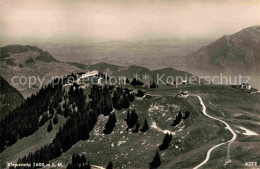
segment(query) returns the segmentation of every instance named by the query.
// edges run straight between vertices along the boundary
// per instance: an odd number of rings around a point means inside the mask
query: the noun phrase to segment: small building
[[[96,76],[98,76],[99,72],[97,71],[90,71],[86,72],[83,72],[77,73],[77,79],[76,83],[83,85],[83,84],[85,85],[91,82],[92,82],[91,79],[91,77]],[[94,78],[93,80],[95,80]]]
[[[180,91],[177,95],[177,97],[185,98],[189,96],[189,92],[187,91]]]
[[[79,78],[85,78],[98,75],[98,71],[88,71],[90,72],[86,72],[85,74],[81,74],[83,75]]]
[[[188,82],[188,80],[182,80],[182,84],[187,84]]]
[[[242,83],[244,84],[241,85],[241,89],[251,90],[250,89],[252,88],[251,84]]]

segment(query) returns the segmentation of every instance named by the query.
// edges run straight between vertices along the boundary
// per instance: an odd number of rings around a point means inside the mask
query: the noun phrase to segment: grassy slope
[[[28,46],[16,45],[11,45],[0,48],[0,74],[14,87],[20,91],[20,92],[25,98],[38,91],[40,86],[40,81],[43,81],[43,85],[47,85],[52,79],[58,76],[62,76],[70,74],[73,72],[81,72],[85,70],[81,67],[79,68],[74,64],[64,63],[57,60],[47,52],[46,52],[35,46],[31,46],[27,45]],[[26,84],[18,83],[19,79],[18,78],[13,81],[18,84],[13,84],[11,79],[15,76],[19,77],[24,76],[27,78]],[[36,79],[36,84],[33,86],[29,86],[29,77],[33,78],[32,79],[32,83],[34,83],[34,76]],[[10,58],[13,63],[10,64]],[[24,79],[21,81],[24,82]],[[4,60],[8,60],[8,62]]]
[[[53,125],[53,130],[49,133],[48,134],[47,129],[49,122],[47,122],[33,134],[29,136],[17,141],[14,145],[7,147],[0,155],[1,162],[1,166],[5,166],[6,162],[15,162],[19,157],[23,157],[31,152],[33,152],[42,147],[46,144],[52,142],[52,141],[59,129],[59,127],[63,126],[65,124],[66,120],[63,116],[58,116],[59,120],[59,124]]]
[[[144,118],[147,118],[150,125],[154,120],[157,124],[157,126],[164,130],[169,130],[175,133],[173,140],[169,148],[161,153],[162,165],[163,168],[170,168],[174,167],[179,168],[187,167],[189,168],[193,167],[202,161],[205,157],[206,152],[211,146],[221,142],[221,138],[226,140],[231,137],[230,133],[223,129],[224,126],[221,123],[213,122],[199,113],[201,108],[196,99],[192,97],[188,99],[189,104],[184,100],[175,98],[171,96],[166,97],[157,96],[147,97],[143,100],[135,100],[131,106],[136,108],[142,126]],[[157,147],[161,143],[164,136],[164,133],[155,129],[150,126],[150,130],[146,134],[142,133],[132,133],[126,131],[126,125],[123,119],[126,118],[126,114],[125,110],[120,111],[116,111],[118,121],[113,133],[109,135],[103,135],[102,130],[108,118],[101,116],[88,141],[81,141],[74,145],[71,149],[64,153],[58,158],[53,160],[53,162],[62,162],[64,165],[70,162],[72,154],[75,153],[85,154],[87,158],[93,165],[106,166],[109,160],[112,160],[115,166],[118,167],[123,166],[127,168],[147,168],[149,163],[152,159]],[[172,116],[177,115],[179,105],[183,109],[189,109],[192,113],[190,118],[176,127],[170,127],[173,119]],[[126,142],[116,147],[111,146],[111,144],[117,145],[122,141],[126,141]],[[188,161],[186,157],[192,157]],[[222,137],[218,138],[220,134]]]
[[[123,166],[127,168],[147,168],[149,163],[152,159],[157,147],[163,141],[164,133],[151,127],[152,120],[156,122],[158,127],[164,130],[169,130],[175,133],[173,140],[167,150],[161,152],[162,168],[191,168],[197,165],[204,160],[207,151],[213,146],[231,138],[231,134],[225,129],[223,124],[210,119],[201,114],[201,107],[197,98],[192,96],[187,98],[186,101],[172,97],[181,90],[188,90],[192,94],[197,94],[201,96],[207,108],[208,114],[226,121],[235,131],[239,132],[237,140],[231,144],[230,151],[230,155],[232,162],[227,168],[243,168],[245,161],[257,161],[260,154],[258,150],[260,140],[259,136],[245,136],[239,126],[242,126],[259,134],[259,109],[260,98],[259,94],[253,95],[225,86],[192,86],[176,88],[167,86],[155,89],[142,88],[151,96],[147,96],[144,100],[136,99],[131,106],[136,108],[140,121],[142,127],[143,121],[147,117],[150,128],[146,134],[142,133],[132,133],[126,131],[126,124],[123,119],[127,117],[125,110],[117,111],[117,123],[113,133],[106,135],[101,134],[108,117],[100,116],[97,124],[91,134],[89,140],[76,143],[73,147],[59,157],[53,160],[53,162],[62,162],[64,166],[71,161],[71,157],[73,153],[85,154],[92,165],[106,166],[111,159],[116,167]],[[1,154],[1,159],[17,159],[16,154],[24,155],[23,153],[26,149],[33,150],[35,145],[39,147],[51,141],[54,136],[48,141],[38,136],[41,132],[46,132],[46,126],[39,130],[39,133],[21,140],[9,148]],[[201,168],[221,168],[225,162],[227,153],[227,143],[214,150],[210,159],[206,165]],[[178,106],[184,109],[191,109],[192,113],[190,118],[176,127],[171,127],[172,117],[179,111]],[[37,139],[41,140],[38,146]],[[224,111],[224,117],[221,111]]]
[[[252,95],[232,88],[226,87],[220,87],[223,89],[220,91],[212,91],[211,94],[205,94],[204,99],[206,104],[210,99],[213,104],[207,104],[208,109],[209,109],[209,113],[216,111],[213,115],[222,119],[228,123],[238,135],[237,140],[232,143],[230,149],[230,154],[232,163],[227,166],[229,168],[240,168],[244,167],[244,163],[252,161],[260,163],[259,157],[260,155],[259,146],[260,148],[260,131],[259,127],[260,123],[260,94]],[[258,136],[248,136],[244,135],[242,130],[239,128],[240,126],[248,129],[257,133],[258,133]],[[212,161],[204,167],[209,167],[217,164],[213,161],[218,161],[222,158],[221,155],[217,156],[215,155]],[[222,111],[225,115],[223,117]]]
[[[186,87],[181,87],[177,89],[173,89],[170,87],[164,88],[166,89],[159,88],[153,93],[159,94],[176,93],[180,90],[187,90],[191,93],[200,95],[202,97],[207,109],[208,114],[226,121],[237,134],[237,138],[231,145],[230,150],[230,154],[232,163],[225,167],[232,168],[245,168],[244,163],[247,162],[254,161],[260,163],[259,159],[260,153],[259,149],[260,145],[260,127],[259,129],[260,121],[260,94],[251,94],[226,86],[190,86]],[[214,150],[209,162],[201,168],[215,168],[215,166],[223,166],[227,152],[227,144]],[[254,132],[258,133],[258,136],[248,136],[244,135],[242,130],[239,128],[240,126],[244,127]],[[196,103],[191,105],[197,105]]]

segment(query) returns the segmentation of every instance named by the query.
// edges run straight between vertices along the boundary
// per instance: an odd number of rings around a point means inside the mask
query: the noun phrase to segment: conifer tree
[[[130,82],[128,78],[126,78],[126,84],[129,84]]]
[[[72,164],[68,164],[67,168],[65,169],[73,169]]]
[[[144,123],[142,129],[139,130],[142,132],[146,132],[149,128],[147,120],[145,118]]]
[[[51,119],[49,122],[49,124],[47,130],[49,132],[51,132],[53,128],[52,121]]]
[[[113,100],[113,107],[118,110],[121,110],[122,108],[122,97],[121,99],[122,92],[122,88],[117,87],[117,88],[114,92],[112,100]]]
[[[129,93],[128,95],[130,103],[131,102],[133,102],[135,98],[135,97],[134,93]]]
[[[71,113],[71,111],[69,107],[66,107],[63,113],[63,115],[66,119]]]
[[[176,116],[174,121],[173,122],[172,126],[176,126],[177,125],[181,122],[182,118],[182,114],[180,111]]]
[[[190,112],[187,110],[182,118],[185,119],[186,119],[190,116]]]
[[[144,83],[140,81],[135,78],[134,78],[130,84],[133,86],[138,86],[136,85],[142,86]]]
[[[53,119],[53,123],[54,125],[58,123],[58,117],[56,112]]]
[[[168,133],[166,133],[163,140],[162,144],[159,146],[159,150],[161,151],[167,149],[169,145],[172,140],[172,135]]]
[[[49,112],[52,116],[54,114],[54,110],[53,106],[50,106],[49,108]]]
[[[81,163],[83,164],[87,162],[84,154],[82,154],[81,159]]]
[[[127,118],[123,120],[127,121],[126,122],[129,129],[130,121],[130,117],[131,119],[130,114],[130,112],[128,108],[127,114]],[[127,130],[128,130],[128,129],[127,128]]]
[[[91,169],[91,166],[88,160],[88,165],[87,163],[86,169]]]
[[[105,128],[103,132],[105,133],[103,134],[110,134],[113,130],[114,126],[115,128],[116,120],[116,116],[114,112],[110,114],[109,117],[109,118],[105,126]]]
[[[149,167],[150,169],[154,169],[159,167],[161,163],[160,156],[158,150],[157,150],[154,159],[153,157],[153,161],[149,163]]]
[[[128,108],[130,105],[129,97],[127,96],[126,92],[123,93],[122,102],[122,107],[124,108]]]
[[[134,108],[131,113],[131,121],[130,128],[131,128],[137,123],[138,119],[138,114],[137,116],[136,112]]]
[[[76,165],[81,164],[81,158],[79,154],[76,154],[75,161]]]
[[[136,123],[137,123],[138,119],[138,114],[137,116],[136,112],[134,108],[131,112],[130,114],[129,109],[127,113],[127,118],[124,120],[127,122],[128,128],[133,128]]]
[[[158,86],[154,83],[156,82],[152,82],[151,84],[150,82],[150,88],[157,88]]]
[[[42,117],[39,123],[39,127],[43,126],[45,123],[46,122],[47,122],[49,118],[47,113],[43,113]]]
[[[56,113],[58,114],[62,114],[62,111],[60,106],[58,106]]]
[[[76,155],[75,152],[72,156],[72,165],[76,165],[77,163],[76,159]]]
[[[113,164],[110,160],[106,168],[107,169],[113,169]]]

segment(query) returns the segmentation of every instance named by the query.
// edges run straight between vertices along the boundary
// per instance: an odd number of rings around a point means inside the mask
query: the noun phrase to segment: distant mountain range
[[[5,47],[0,48],[1,52],[1,61],[0,66],[1,74],[11,85],[17,89],[22,93],[24,97],[27,97],[34,93],[38,91],[39,87],[41,87],[41,80],[43,86],[47,84],[51,81],[52,77],[59,76],[67,75],[73,73],[94,70],[118,77],[119,76],[124,76],[130,79],[134,79],[134,74],[138,74],[139,78],[143,80],[144,75],[147,74],[146,85],[153,81],[157,82],[157,77],[161,78],[166,83],[166,76],[182,76],[183,78],[192,76],[193,75],[184,71],[179,71],[172,68],[166,68],[154,70],[151,70],[145,67],[132,65],[128,66],[119,66],[103,62],[95,64],[85,64],[77,62],[62,62],[56,59],[50,54],[35,46],[10,45]],[[34,82],[34,76],[36,79],[35,84],[29,85],[29,76]],[[12,82],[12,78],[16,76],[14,85]],[[18,83],[20,79],[22,83]]]
[[[138,73],[142,76],[144,72],[150,75],[151,80],[155,80],[155,77],[158,72],[173,75],[182,75],[186,74],[190,76],[189,72],[195,75],[212,75],[222,73],[229,75],[236,75],[239,73],[251,76],[253,85],[259,88],[260,79],[258,74],[260,70],[260,26],[253,26],[242,30],[232,35],[226,35],[207,45],[208,40],[187,40],[185,41],[169,39],[164,39],[135,42],[128,42],[112,41],[101,43],[95,45],[79,46],[64,45],[42,44],[37,44],[46,50],[33,46],[10,45],[0,48],[1,54],[1,61],[0,65],[1,74],[11,85],[11,78],[14,76],[33,76],[41,78],[45,77],[43,85],[47,84],[53,76],[61,76],[75,72],[79,72],[89,70],[97,70],[101,72],[105,72],[111,75],[126,75],[132,78],[134,73]],[[36,84],[30,87],[22,85],[14,86],[26,97],[37,91],[40,84],[38,80]],[[113,64],[122,65],[117,66]]]
[[[242,73],[245,74],[252,74],[259,73],[260,71],[260,25],[246,28],[234,34],[230,35],[225,35],[213,42],[208,45],[202,47],[198,50],[184,57],[186,62],[183,63],[183,69],[187,68],[188,69],[193,68],[193,70],[198,71],[200,70],[203,71],[218,73],[220,72],[228,74]],[[173,66],[180,66],[175,64],[174,65],[174,60],[172,63]]]
[[[152,68],[162,68],[166,65],[158,65],[162,58],[183,56],[195,51],[202,46],[207,44],[213,40],[209,39],[168,39],[164,38],[160,39],[137,41],[110,41],[98,43],[90,43],[83,45],[63,44],[41,43],[35,45],[48,52],[56,58],[61,61],[78,62],[89,63],[93,64],[97,63],[101,60],[108,63],[120,65],[137,65]],[[153,58],[153,62],[149,61]]]
[[[10,84],[21,92],[25,98],[38,91],[42,80],[44,85],[48,84],[51,80],[53,76],[60,76],[69,74],[76,71],[81,71],[81,69],[66,63],[61,62],[56,59],[48,53],[35,46],[10,45],[0,48],[1,54],[0,70],[1,74]],[[35,84],[31,83],[33,85],[29,86],[29,78],[30,76],[33,83],[35,77],[36,79]],[[14,83],[12,83],[12,78],[16,76],[15,80],[13,78]]]
[[[193,75],[189,73],[184,71],[180,71],[172,68],[167,68],[152,70],[149,69],[141,66],[132,65],[128,66],[117,66],[103,62],[96,64],[88,66],[90,70],[97,70],[101,72],[107,73],[108,75],[112,75],[117,77],[122,76],[130,78],[128,79],[133,79],[136,75],[144,82],[146,82],[146,84],[150,84],[148,83],[153,82],[160,84],[158,85],[164,85],[168,84],[166,78],[170,76],[174,78],[174,80],[178,77],[182,77],[184,81],[187,76],[187,79]],[[171,83],[172,79],[168,79],[168,82]],[[160,82],[159,78],[160,79],[162,80]],[[180,82],[181,78],[180,80],[177,82]]]
[[[160,68],[171,67],[185,71],[192,72],[198,75],[205,73],[218,73],[220,72],[229,74],[242,73],[250,73],[250,74],[259,72],[260,54],[260,25],[249,27],[231,35],[225,35],[214,41],[210,39],[158,39],[143,41],[135,41],[131,42],[125,41],[111,41],[100,43],[92,43],[84,45],[56,44],[46,43],[36,44],[42,49],[47,51],[59,60],[64,61],[62,60],[73,62],[90,63],[94,64],[100,62],[100,61],[124,66],[129,65],[135,65],[156,69]]]

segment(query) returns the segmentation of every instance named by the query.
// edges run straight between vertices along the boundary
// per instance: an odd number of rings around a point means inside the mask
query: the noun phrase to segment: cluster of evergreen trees
[[[190,115],[190,111],[187,110],[182,118],[183,120],[187,119]]]
[[[172,134],[166,133],[164,137],[163,141],[161,145],[159,145],[158,149],[161,151],[166,150],[169,146],[170,142],[171,144],[172,138]],[[153,169],[157,168],[161,165],[161,161],[159,151],[157,150],[155,155],[153,159],[149,164],[149,168]],[[173,122],[172,126],[174,126],[178,125],[181,121],[183,118],[183,120],[187,119],[190,115],[190,112],[187,110],[184,114],[183,116],[181,112],[178,112],[178,113],[175,118]]]
[[[131,84],[133,86],[141,86],[145,84],[139,80],[135,78],[131,81],[130,85]]]
[[[128,127],[127,130],[131,128],[135,128],[134,127],[136,128],[132,131],[135,133],[139,132],[140,124],[138,118],[138,116],[135,110],[136,109],[131,110],[131,113],[129,109],[127,112],[127,118],[123,120],[127,121],[126,122]],[[145,118],[143,126],[140,130],[142,132],[146,132],[149,128],[147,120]]]
[[[187,119],[190,115],[190,111],[187,110],[183,116],[181,112],[178,112],[178,113],[173,121],[172,126],[175,126],[179,124],[182,120],[183,118],[183,120]]]
[[[61,155],[62,152],[66,152],[75,143],[80,140],[85,140],[89,138],[89,133],[94,127],[97,121],[97,116],[101,114],[109,115],[109,119],[104,132],[107,133],[112,132],[116,122],[116,118],[115,113],[110,113],[113,109],[112,99],[113,87],[103,86],[105,87],[97,86],[92,86],[91,91],[89,96],[90,100],[89,102],[86,102],[86,97],[83,91],[77,84],[73,84],[69,89],[68,96],[70,104],[66,105],[64,109],[57,107],[57,113],[63,114],[65,117],[65,112],[68,111],[68,119],[63,127],[61,127],[52,142],[52,143],[46,145],[42,148],[31,154],[19,160],[23,163],[38,162],[42,162],[46,163],[51,160]],[[75,108],[71,110],[71,104]],[[123,97],[122,95],[117,97]]]
[[[84,155],[80,156],[79,154],[73,154],[72,158],[72,162],[68,164],[67,169],[91,169],[91,167],[89,161],[87,163],[87,161]]]
[[[19,139],[26,137],[34,133],[39,127],[43,125],[51,118],[54,112],[46,113],[50,107],[57,108],[62,100],[62,97],[64,92],[62,89],[62,84],[55,82],[55,85],[51,84],[48,85],[39,90],[37,93],[32,95],[27,99],[18,107],[9,113],[4,119],[0,121],[0,139],[1,137],[0,146],[0,151],[4,150],[6,146],[9,146],[15,143]],[[38,121],[42,115],[42,119],[40,122]],[[53,81],[59,80],[58,78]]]
[[[136,96],[139,97],[143,97],[145,94],[146,93],[141,90],[138,90]]]
[[[83,110],[78,112],[74,111],[63,127],[59,129],[58,134],[57,132],[56,136],[52,142],[52,143],[46,145],[42,148],[31,154],[23,158],[22,158],[20,162],[24,163],[31,162],[35,162],[48,163],[48,161],[53,159],[61,155],[62,152],[66,152],[69,148],[78,141],[81,140],[85,140],[89,138],[89,131],[94,128],[94,124],[92,120],[93,115],[93,111],[90,110],[90,105],[86,104],[83,109]]]
[[[85,104],[86,99],[86,95],[84,93],[83,89],[81,89],[79,85],[77,83],[73,83],[73,85],[71,85],[68,92],[69,104],[70,104],[74,107],[76,107],[76,105],[79,110],[82,110]],[[65,105],[68,106],[68,104]]]
[[[161,151],[167,149],[168,148],[170,143],[172,140],[172,134],[166,133],[163,140],[162,144],[159,146],[159,150]]]
[[[72,83],[77,80],[77,74],[72,73],[72,74],[66,76],[61,80],[63,80],[62,83],[64,84],[68,83]]]
[[[150,82],[150,88],[158,88],[158,84],[157,86],[155,82]]]
[[[91,166],[89,161],[87,161],[85,156],[83,155],[79,156],[81,155],[77,154],[74,153],[72,156],[72,162],[68,164],[67,169],[91,169]],[[107,169],[113,169],[113,164],[110,160],[106,168]]]
[[[113,104],[111,96],[113,91],[113,88],[114,87],[105,85],[104,87],[96,85],[93,85],[91,89],[91,91],[89,97],[91,100],[90,105],[92,109],[96,112],[97,112],[97,115],[102,114],[106,116],[110,114],[110,113],[113,109]]]
[[[133,93],[130,92],[130,90],[126,89],[123,90],[122,87],[117,87],[114,92],[113,95],[112,99],[113,101],[113,107],[118,110],[121,110],[123,108],[128,108],[130,106],[130,102],[133,102],[134,101],[134,97],[135,97]]]
[[[138,121],[138,116],[135,110],[136,109],[131,110],[131,114],[129,109],[127,112],[127,118],[123,120],[127,121],[126,122],[128,127],[129,130],[129,128],[133,128]]]
[[[33,163],[45,163],[45,164],[49,162],[49,160],[53,159],[61,155],[62,153],[60,144],[59,144],[55,141],[54,143],[48,144],[42,147],[41,149],[37,150],[33,153],[28,153],[30,154],[22,158],[19,158],[17,163],[20,164],[28,163],[32,165],[30,166],[34,166]],[[25,166],[24,168],[26,168]]]

